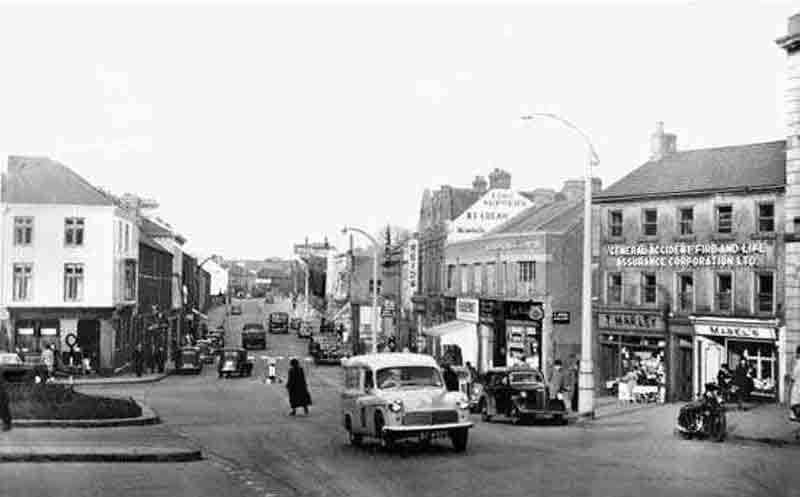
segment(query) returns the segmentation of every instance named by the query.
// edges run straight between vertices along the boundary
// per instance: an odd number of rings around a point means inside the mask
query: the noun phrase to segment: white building
[[[94,187],[66,166],[47,158],[11,156],[4,181],[2,220],[2,304],[8,309],[9,324],[6,330],[10,346],[37,353],[50,343],[62,352],[67,352],[74,339],[95,368],[111,369],[118,366],[117,354],[131,345],[131,317],[137,298],[138,229],[134,212],[121,207],[115,199]]]
[[[227,293],[228,283],[229,281],[228,270],[219,265],[213,260],[209,260],[201,266],[209,273],[211,280],[210,292],[212,296]]]

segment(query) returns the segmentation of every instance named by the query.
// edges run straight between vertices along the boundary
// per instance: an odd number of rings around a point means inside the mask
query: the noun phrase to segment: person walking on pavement
[[[144,351],[141,342],[138,342],[133,352],[133,357],[134,369],[138,377],[142,376],[143,369],[144,355]]]
[[[563,364],[561,359],[555,360],[553,370],[548,383],[549,389],[549,398],[551,401],[555,400],[559,400],[563,402],[565,392],[567,392],[569,388],[569,384],[566,372],[563,369]]]
[[[459,381],[457,373],[454,371],[448,362],[444,367],[443,377],[445,385],[447,391],[459,391]]]
[[[305,415],[309,414],[308,406],[312,404],[307,385],[304,372],[296,358],[292,358],[290,362],[290,367],[286,386],[288,391],[291,410],[290,415],[295,416],[297,407],[303,407]]]
[[[791,417],[792,417],[794,421],[800,421],[800,345],[796,349],[793,371],[790,379],[791,383],[790,400]]]
[[[738,408],[741,410],[745,401],[749,401],[751,390],[752,380],[748,374],[749,370],[746,359],[741,359],[734,373],[733,383],[737,388],[737,398]]]
[[[572,389],[571,394],[571,408],[573,412],[578,412],[578,401],[579,385],[580,369],[579,371],[580,364],[580,360],[576,357],[572,366],[570,369]]]
[[[55,355],[52,344],[48,344],[45,349],[42,353],[42,361],[47,368],[48,376],[52,377],[54,372],[55,362]]]
[[[159,374],[163,374],[165,370],[166,353],[163,346],[159,345],[156,351],[156,361]]]
[[[10,407],[10,401],[7,389],[7,385],[4,377],[0,376],[0,420],[2,420],[2,431],[9,431],[12,427],[12,417]]]

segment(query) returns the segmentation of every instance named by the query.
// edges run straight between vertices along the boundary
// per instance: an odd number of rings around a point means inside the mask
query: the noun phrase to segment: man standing
[[[573,412],[578,412],[579,375],[580,376],[579,366],[580,368],[580,360],[576,357],[570,370],[572,389],[570,397],[571,397],[571,408]]]
[[[143,365],[144,357],[143,345],[139,342],[133,352],[133,357],[134,369],[138,377],[142,376]]]
[[[48,344],[45,349],[42,353],[42,361],[46,367],[48,372],[48,376],[52,376],[54,371],[55,361],[55,354],[53,350],[53,346],[50,344]]]
[[[793,370],[791,378],[790,405],[792,419],[800,422],[800,346],[797,346]]]
[[[548,383],[549,389],[549,397],[551,401],[556,400],[564,401],[564,393],[568,391],[569,384],[566,373],[563,369],[563,362],[558,358],[554,363],[554,367]]]
[[[459,381],[457,373],[453,369],[449,363],[444,366],[444,370],[443,377],[445,385],[447,391],[459,391]]]

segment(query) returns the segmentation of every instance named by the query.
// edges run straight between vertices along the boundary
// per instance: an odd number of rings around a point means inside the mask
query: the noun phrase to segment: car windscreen
[[[281,322],[288,321],[288,314],[284,314],[282,313],[276,314],[274,313],[270,315],[271,322],[272,321],[277,322]]]
[[[245,324],[243,328],[243,331],[265,331],[263,326],[264,325],[251,323],[252,324]]]
[[[514,372],[510,374],[510,382],[513,384],[538,383],[542,383],[543,379],[542,375],[537,371],[525,371],[521,372]]]
[[[377,382],[378,388],[383,389],[397,388],[409,386],[424,386],[441,387],[443,383],[440,373],[436,368],[425,366],[401,366],[395,367],[379,369],[377,373]]]
[[[13,364],[22,364],[21,358],[16,354],[0,354],[0,364],[6,364],[4,365]]]

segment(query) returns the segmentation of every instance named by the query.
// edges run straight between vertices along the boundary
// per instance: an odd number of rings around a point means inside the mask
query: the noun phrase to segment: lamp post
[[[377,325],[378,321],[377,314],[377,287],[378,281],[377,277],[378,257],[378,243],[375,238],[365,231],[357,228],[349,227],[345,226],[342,231],[343,235],[350,231],[360,233],[369,239],[373,245],[373,284],[372,313],[372,352],[377,353]]]
[[[557,121],[574,130],[584,139],[588,149],[588,158],[585,169],[584,218],[582,306],[582,326],[581,353],[578,406],[579,414],[583,416],[594,417],[594,385],[592,351],[593,346],[592,333],[591,272],[592,255],[591,250],[591,207],[592,185],[592,167],[599,165],[599,158],[591,141],[586,133],[569,121],[555,114],[547,113],[534,113],[520,117],[524,120],[532,120],[538,118],[544,118]]]
[[[297,261],[304,266],[305,270],[305,276],[306,274],[304,289],[305,298],[304,307],[304,313],[303,317],[308,318],[309,293],[310,277],[310,269],[308,264],[303,260],[297,257]]]

